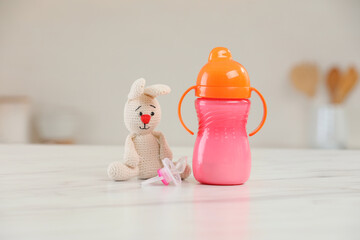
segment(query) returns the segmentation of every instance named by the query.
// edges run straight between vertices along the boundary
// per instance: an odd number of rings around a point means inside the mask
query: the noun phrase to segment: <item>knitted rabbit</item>
[[[108,166],[108,176],[114,180],[126,180],[131,178],[137,176],[141,179],[147,179],[157,175],[157,170],[163,167],[161,160],[165,158],[172,159],[172,153],[164,136],[160,131],[153,131],[160,121],[161,117],[161,111],[159,103],[155,97],[167,94],[171,91],[168,86],[159,84],[150,86],[145,88],[145,79],[142,78],[137,80],[132,84],[124,110],[124,120],[126,127],[130,133],[127,137],[125,142],[124,163],[120,162],[114,162]],[[184,179],[190,175],[191,169],[188,164],[181,176]]]

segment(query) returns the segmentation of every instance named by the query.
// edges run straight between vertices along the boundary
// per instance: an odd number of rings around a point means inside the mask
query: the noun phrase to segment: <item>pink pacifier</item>
[[[142,186],[150,184],[156,182],[161,181],[164,185],[168,185],[169,183],[173,182],[176,186],[181,185],[182,180],[180,174],[183,173],[186,167],[187,163],[187,157],[182,157],[174,164],[170,159],[166,158],[162,160],[164,167],[158,170],[158,176],[149,179],[142,182],[141,184]]]

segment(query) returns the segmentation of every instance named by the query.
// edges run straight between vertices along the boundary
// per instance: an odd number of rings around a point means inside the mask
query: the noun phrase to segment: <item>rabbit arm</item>
[[[173,157],[173,156],[172,152],[167,142],[165,137],[162,133],[158,131],[154,131],[153,134],[158,140],[160,147],[160,159],[169,158],[171,161]]]
[[[129,166],[130,167],[136,167],[139,163],[140,158],[136,150],[135,145],[132,138],[133,137],[132,135],[128,135],[128,136],[126,139],[125,146],[125,150],[124,155],[125,165]]]
[[[153,135],[158,139],[160,147],[160,159],[169,158],[171,161],[173,157],[173,156],[172,152],[166,140],[164,135],[161,132],[157,131],[153,131]],[[186,179],[191,173],[191,168],[187,163],[187,165],[184,171],[181,175],[182,180],[183,179]]]

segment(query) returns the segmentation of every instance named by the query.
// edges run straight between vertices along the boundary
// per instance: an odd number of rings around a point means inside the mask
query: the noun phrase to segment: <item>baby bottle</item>
[[[181,104],[186,94],[193,89],[195,90],[195,96],[198,97],[195,101],[195,106],[198,118],[198,131],[193,153],[193,170],[194,176],[199,183],[218,185],[236,185],[245,183],[249,178],[251,166],[251,156],[246,127],[251,101],[249,100],[252,91],[256,92],[262,100],[263,106],[263,115],[261,123],[254,131],[249,134],[251,136],[257,133],[262,127],[265,121],[267,113],[266,103],[260,92],[256,89],[250,86],[250,80],[246,69],[240,64],[232,59],[231,53],[227,48],[217,47],[212,50],[209,56],[208,62],[200,71],[198,75],[196,85],[186,90],[179,101],[178,112],[181,123],[190,134],[195,134],[183,123],[181,112]]]

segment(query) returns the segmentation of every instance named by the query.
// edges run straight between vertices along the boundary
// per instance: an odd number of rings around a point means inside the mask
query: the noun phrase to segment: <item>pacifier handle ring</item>
[[[189,88],[185,91],[180,99],[178,106],[178,114],[180,121],[182,125],[190,134],[194,135],[194,134],[185,124],[182,118],[181,109],[182,102],[184,98],[191,90],[196,88],[196,86],[193,86]]]
[[[256,134],[263,126],[267,117],[267,105],[265,100],[261,93],[255,88],[251,87],[250,90],[256,92],[260,98],[263,104],[263,116],[261,121],[257,128],[252,132],[248,135],[251,136],[252,136]]]

